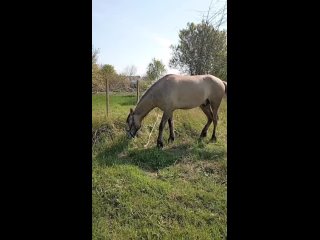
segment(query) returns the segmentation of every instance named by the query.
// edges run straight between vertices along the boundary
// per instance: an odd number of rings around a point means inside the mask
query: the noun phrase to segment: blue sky
[[[93,0],[92,29],[93,27],[92,39],[94,48],[100,49],[98,61],[101,64],[109,64],[113,65],[118,73],[122,73],[127,66],[132,65],[137,66],[137,74],[141,75],[145,74],[147,66],[153,58],[160,59],[167,67],[167,73],[178,73],[178,70],[169,68],[168,66],[171,55],[170,44],[178,44],[178,38],[179,30],[186,28],[188,22],[200,23],[202,15],[208,10],[211,0],[110,0]],[[225,0],[213,0],[212,11],[215,9],[215,2],[220,7],[224,4]]]

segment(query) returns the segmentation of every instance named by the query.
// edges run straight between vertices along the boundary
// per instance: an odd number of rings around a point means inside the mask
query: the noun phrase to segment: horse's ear
[[[134,109],[130,108],[130,114],[133,114],[133,110]]]

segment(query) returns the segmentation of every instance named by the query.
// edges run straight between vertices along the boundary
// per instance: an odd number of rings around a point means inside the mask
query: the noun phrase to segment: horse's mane
[[[154,83],[144,92],[137,105],[147,96],[150,91],[158,81],[157,81]]]
[[[173,74],[168,74],[166,75],[153,83],[143,94],[139,101],[137,105],[143,100],[144,100],[144,99],[156,85],[158,85],[160,80],[167,77],[168,76]]]

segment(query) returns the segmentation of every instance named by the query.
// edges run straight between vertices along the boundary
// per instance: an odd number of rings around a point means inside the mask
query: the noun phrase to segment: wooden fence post
[[[137,104],[139,101],[139,80],[138,79],[136,84],[137,86]]]
[[[108,118],[109,115],[109,81],[107,76],[106,78],[106,112]]]

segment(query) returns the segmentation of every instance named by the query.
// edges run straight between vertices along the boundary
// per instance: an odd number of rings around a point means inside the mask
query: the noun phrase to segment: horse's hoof
[[[206,132],[202,132],[200,135],[200,138],[204,138],[207,137],[207,133]]]
[[[210,139],[210,143],[216,143],[217,142],[217,138],[215,137],[214,137]]]
[[[169,137],[168,139],[168,143],[174,142],[175,138],[173,137]]]
[[[157,143],[157,147],[161,149],[162,147],[163,149],[164,144],[163,146],[163,142],[158,141]]]

